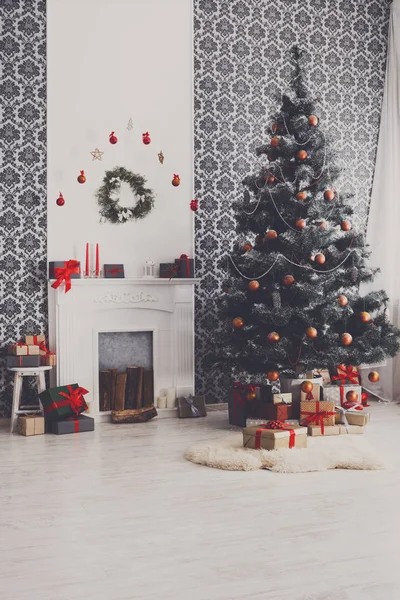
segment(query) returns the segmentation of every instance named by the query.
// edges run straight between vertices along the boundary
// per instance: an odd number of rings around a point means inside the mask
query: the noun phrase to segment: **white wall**
[[[192,0],[48,0],[48,260],[83,259],[85,242],[100,243],[101,263],[124,263],[126,276],[141,276],[144,261],[150,254],[156,262],[168,262],[183,253],[193,256],[193,214],[188,207],[192,195]],[[123,166],[146,177],[148,186],[156,192],[155,208],[144,220],[118,225],[100,224],[95,192],[101,184],[106,170],[116,166]],[[105,153],[102,161],[93,161],[90,153],[96,146]],[[170,184],[174,172],[181,175],[181,185],[176,189]],[[148,130],[153,142],[148,146],[142,145],[142,133]],[[87,182],[81,186],[76,180],[81,169],[85,170]],[[109,143],[108,136],[113,129],[120,141],[114,146]],[[56,200],[61,190],[66,202],[64,207],[56,207]],[[164,165],[159,164],[157,154],[161,149],[165,156]],[[126,127],[131,116],[135,127],[129,132]]]

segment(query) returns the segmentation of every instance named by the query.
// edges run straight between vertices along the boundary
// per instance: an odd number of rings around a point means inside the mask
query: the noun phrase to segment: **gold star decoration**
[[[160,163],[163,164],[164,160],[164,156],[162,150],[158,153],[158,158]]]
[[[89,153],[92,155],[94,161],[95,160],[102,160],[102,155],[103,157],[104,152],[101,151],[97,148],[95,148],[95,150]]]

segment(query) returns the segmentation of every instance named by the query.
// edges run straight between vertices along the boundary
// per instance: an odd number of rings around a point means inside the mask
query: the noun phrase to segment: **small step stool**
[[[23,377],[36,377],[38,393],[39,394],[46,390],[45,375],[45,371],[52,369],[52,366],[42,366],[38,367],[12,367],[8,368],[9,371],[14,372],[14,385],[11,418],[10,431],[12,434],[15,430],[18,417],[19,414],[28,414],[37,413],[38,410],[44,411],[39,399],[39,407],[22,408],[20,405],[22,393],[22,389]]]

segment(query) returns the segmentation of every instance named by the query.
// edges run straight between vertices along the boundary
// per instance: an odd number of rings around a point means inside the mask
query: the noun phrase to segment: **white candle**
[[[175,408],[176,406],[176,389],[174,388],[168,388],[167,391],[167,408]]]
[[[157,397],[157,408],[161,409],[165,409],[167,406],[167,397],[165,396],[160,396],[162,397]]]

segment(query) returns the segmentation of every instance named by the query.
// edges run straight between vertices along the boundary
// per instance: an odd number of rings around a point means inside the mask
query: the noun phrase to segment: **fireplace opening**
[[[154,401],[153,337],[153,331],[129,331],[125,332],[99,332],[99,410],[103,412],[113,410],[136,409],[151,405]]]

